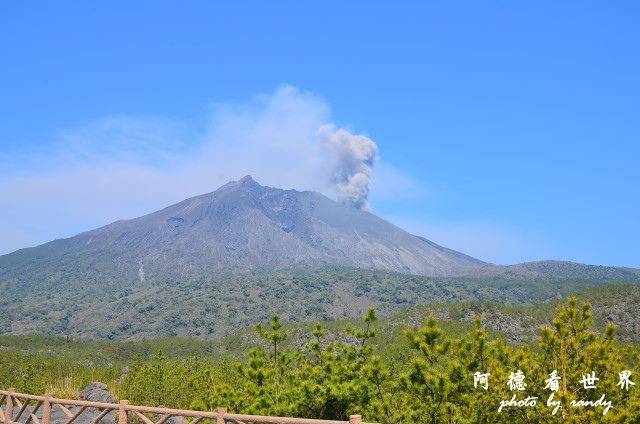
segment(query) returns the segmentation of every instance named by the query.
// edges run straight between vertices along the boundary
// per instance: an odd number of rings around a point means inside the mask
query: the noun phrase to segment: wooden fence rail
[[[192,418],[191,424],[196,424],[204,419],[216,420],[216,424],[226,424],[230,422],[238,424],[258,423],[271,424],[368,424],[361,422],[361,415],[351,415],[348,421],[325,420],[236,414],[229,414],[226,408],[218,408],[216,412],[208,412],[130,405],[127,400],[123,400],[116,404],[54,398],[49,394],[38,396],[16,393],[14,388],[7,391],[0,390],[0,424],[71,424],[75,421],[97,424],[110,414],[115,415],[111,422],[117,421],[118,424],[127,424],[130,418],[136,418],[146,424],[164,424],[174,417]],[[63,419],[52,418],[55,406],[63,414]],[[87,419],[89,407],[95,409],[94,414]]]

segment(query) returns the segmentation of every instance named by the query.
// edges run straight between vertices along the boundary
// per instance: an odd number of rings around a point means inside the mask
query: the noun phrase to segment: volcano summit
[[[105,279],[123,284],[139,282],[189,278],[219,273],[263,272],[287,269],[315,269],[329,265],[366,269],[386,270],[428,276],[452,276],[466,274],[483,265],[481,261],[410,234],[375,215],[336,202],[316,192],[278,189],[262,186],[247,176],[238,181],[230,182],[213,192],[188,199],[151,214],[129,220],[121,220],[100,228],[66,239],[56,240],[37,247],[20,250],[0,257],[0,278],[73,280],[78,278],[94,280]]]

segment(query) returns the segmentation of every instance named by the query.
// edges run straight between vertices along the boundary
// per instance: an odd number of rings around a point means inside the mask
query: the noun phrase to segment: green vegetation
[[[274,315],[279,315],[284,322],[310,322],[359,318],[372,306],[382,318],[416,305],[443,303],[476,302],[526,306],[548,302],[588,288],[600,289],[604,285],[631,281],[614,279],[626,275],[604,266],[602,272],[609,270],[601,279],[584,279],[593,273],[581,272],[557,278],[515,275],[511,277],[503,275],[479,278],[432,278],[379,271],[347,269],[334,267],[316,271],[287,271],[257,274],[207,276],[186,281],[173,281],[138,283],[125,288],[104,282],[86,281],[61,284],[54,279],[35,289],[27,288],[16,280],[0,280],[0,332],[15,334],[43,334],[93,340],[139,340],[171,337],[210,340],[251,327],[255,322],[266,322]],[[24,293],[44,293],[37,296]]]
[[[0,387],[37,394],[49,391],[60,397],[75,397],[90,381],[106,381],[112,393],[133,403],[202,410],[225,406],[233,412],[345,420],[352,413],[361,413],[366,421],[390,423],[496,423],[529,422],[533,423],[634,422],[640,414],[640,351],[636,345],[617,340],[614,322],[640,304],[635,286],[615,286],[584,291],[579,298],[594,297],[594,305],[574,299],[527,307],[477,303],[442,304],[417,307],[379,320],[371,307],[363,321],[348,320],[321,324],[283,324],[278,316],[272,316],[268,326],[258,325],[255,330],[237,333],[215,342],[179,339],[146,340],[139,342],[90,342],[43,336],[0,336]],[[623,390],[621,372],[630,371],[630,380],[639,384]],[[581,381],[594,372],[596,389],[585,388]],[[630,319],[626,338],[637,337],[636,322]],[[488,374],[486,391],[473,377]],[[515,384],[522,375],[523,390],[509,386],[510,377]],[[559,375],[558,391],[551,391],[550,380]],[[617,298],[628,300],[622,307]]]

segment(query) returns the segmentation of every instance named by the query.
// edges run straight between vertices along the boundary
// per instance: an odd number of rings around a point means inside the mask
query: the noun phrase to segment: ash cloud
[[[26,149],[7,155],[0,154],[0,254],[59,238],[69,237],[119,219],[134,218],[196,195],[212,191],[231,180],[250,174],[262,185],[289,189],[318,191],[359,209],[370,210],[368,198],[373,165],[377,159],[377,146],[371,139],[331,125],[331,108],[323,98],[290,86],[281,86],[272,94],[256,96],[246,101],[209,104],[207,115],[193,124],[165,117],[142,118],[122,116],[103,117],[52,135],[47,149],[37,153]],[[382,162],[375,175],[376,196],[391,191],[396,197],[407,184],[390,165]]]
[[[364,211],[371,211],[368,196],[370,188],[370,180],[374,163],[378,159],[376,143],[366,136],[353,134],[343,129],[337,129],[332,125],[323,125],[319,131],[322,140],[329,154],[332,167],[332,181],[339,201]]]

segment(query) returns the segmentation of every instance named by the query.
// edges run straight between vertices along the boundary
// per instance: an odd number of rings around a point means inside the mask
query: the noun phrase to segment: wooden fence
[[[226,408],[218,408],[216,412],[208,412],[130,405],[127,400],[123,400],[118,404],[114,404],[53,398],[50,394],[43,396],[16,393],[13,388],[6,391],[0,390],[0,424],[70,424],[77,420],[87,422],[86,416],[92,407],[95,413],[90,418],[90,424],[97,424],[111,413],[114,417],[111,422],[117,421],[118,424],[127,424],[130,419],[137,419],[144,424],[164,424],[177,417],[190,418],[190,424],[196,424],[204,419],[215,420],[216,424],[234,423],[239,424],[259,423],[272,424],[368,424],[361,422],[361,415],[351,415],[348,421],[325,420],[234,414],[228,413]],[[55,407],[63,414],[63,419],[52,418]],[[85,414],[84,421],[80,418]]]

